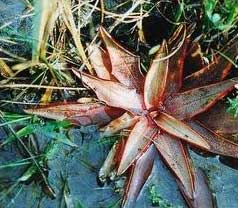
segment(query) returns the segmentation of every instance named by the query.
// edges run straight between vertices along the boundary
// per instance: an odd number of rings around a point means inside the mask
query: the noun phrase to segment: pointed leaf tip
[[[137,114],[142,112],[143,106],[142,97],[137,93],[136,89],[129,88],[117,82],[101,79],[95,77],[82,72],[81,75],[78,71],[73,70],[76,76],[77,76],[82,79],[82,81],[92,89],[96,94],[99,100],[104,102],[108,105],[114,107],[120,108]]]
[[[109,55],[111,63],[112,69],[112,75],[121,83],[129,87],[137,89],[140,92],[142,92],[144,79],[141,73],[139,68],[140,66],[140,58],[129,51],[127,50],[115,40],[112,37],[103,27],[99,28],[100,35],[105,45]]]
[[[195,185],[195,189],[193,195],[193,196],[191,199],[187,194],[182,186],[179,185],[181,191],[184,196],[185,199],[189,206],[189,207],[196,208],[212,208],[216,207],[214,206],[212,194],[210,190],[208,185],[208,181],[204,173],[200,169],[196,169],[194,172],[195,178],[194,177]]]
[[[120,175],[124,173],[131,165],[134,161],[138,159],[147,149],[149,145],[152,141],[154,136],[156,135],[157,129],[156,127],[150,125],[147,119],[148,118],[141,118],[134,127],[131,132],[127,140],[126,144],[121,160],[118,170],[118,175]]]
[[[170,58],[169,56],[168,76],[165,88],[165,97],[167,97],[172,94],[178,92],[182,86],[183,77],[183,73],[184,63],[185,59],[190,36],[191,32],[189,28],[188,27],[188,31],[186,31],[187,27],[183,24],[178,27],[178,29],[174,32],[173,36],[169,39],[168,44],[168,51],[169,55],[172,54]]]
[[[91,64],[95,71],[97,75],[97,77],[108,80],[111,80],[111,74],[110,76],[111,69],[111,65],[109,56],[107,52],[102,50],[97,44],[91,44],[93,45],[89,45],[88,48],[89,57]]]
[[[231,157],[238,158],[238,144],[227,139],[217,134],[209,129],[201,123],[197,121],[189,121],[188,124],[197,132],[201,135],[203,136],[203,137],[209,144],[211,148],[210,147],[210,152],[217,154]]]
[[[125,112],[122,116],[116,119],[111,122],[106,126],[100,129],[102,137],[103,136],[110,136],[120,131],[121,130],[134,126],[138,121],[139,120],[139,116],[134,116],[128,112]]]
[[[129,178],[127,184],[126,189],[124,193],[122,204],[122,207],[134,207],[135,203],[140,192],[151,173],[153,167],[154,159],[156,152],[154,145],[152,144],[147,150],[135,163],[135,164],[130,172]]]
[[[152,63],[146,76],[144,87],[144,98],[147,109],[159,106],[160,102],[164,101],[163,100],[164,93],[167,80],[168,70],[168,65],[169,61],[166,57],[168,53],[167,45],[166,41],[163,41],[163,42],[160,49],[156,55]]]
[[[177,182],[182,193],[188,204],[192,207],[197,208],[202,207],[211,208],[213,207],[212,200],[212,196],[208,186],[204,175],[200,172],[194,168],[188,151],[186,146],[179,140],[166,133],[158,135],[158,139],[155,139],[155,145],[167,164],[175,175],[177,179]]]
[[[154,143],[159,152],[164,159],[166,163],[169,167],[176,177],[178,182],[180,183],[183,188],[184,191],[189,198],[192,198],[194,194],[194,170],[189,153],[187,149],[187,146],[182,143],[180,139],[177,139],[170,135],[166,133],[162,133],[155,139]]]
[[[234,85],[238,82],[237,78],[233,78],[233,79],[226,80],[218,83],[205,86],[193,89],[180,93],[175,94],[174,96],[169,98],[165,103],[165,107],[170,114],[181,120],[185,119],[189,119],[193,117],[198,114],[203,112],[212,106],[219,100],[221,99],[229,93],[234,87]]]
[[[49,104],[49,105],[31,109],[29,109],[23,110],[27,113],[36,115],[41,116],[45,118],[59,120],[67,120],[77,125],[84,125],[95,124],[100,126],[103,125],[107,124],[113,119],[120,116],[123,112],[115,108],[111,108],[100,103],[94,103],[96,102],[92,103],[59,103]]]

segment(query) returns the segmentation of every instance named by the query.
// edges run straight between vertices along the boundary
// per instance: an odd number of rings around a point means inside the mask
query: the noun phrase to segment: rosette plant
[[[88,99],[81,99],[75,103],[59,103],[26,110],[26,112],[53,119],[66,119],[75,124],[83,125],[94,124],[99,125],[104,136],[111,135],[124,129],[128,129],[130,133],[115,143],[99,173],[99,177],[102,182],[115,171],[117,175],[127,174],[128,178],[122,202],[122,207],[133,207],[140,191],[151,172],[155,155],[159,154],[174,175],[181,191],[189,207],[213,207],[212,198],[205,177],[202,172],[194,167],[190,158],[188,147],[193,147],[200,150],[238,158],[238,145],[211,130],[203,123],[193,118],[206,111],[231,91],[238,82],[237,78],[225,79],[231,68],[231,63],[222,56],[215,57],[215,61],[187,77],[183,76],[184,63],[188,58],[192,58],[190,37],[192,29],[181,25],[168,41],[164,40],[150,65],[147,73],[144,77],[140,70],[140,58],[127,50],[117,42],[101,27],[99,31],[104,44],[104,49],[94,45],[89,48],[91,63],[95,71],[95,75],[73,70],[74,74],[87,86],[95,92],[98,100],[88,101]],[[224,52],[227,56],[234,57],[236,53],[237,42],[233,40]]]

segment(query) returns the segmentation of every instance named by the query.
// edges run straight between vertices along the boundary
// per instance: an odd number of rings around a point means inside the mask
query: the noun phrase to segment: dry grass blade
[[[30,88],[45,89],[51,89],[66,90],[87,90],[86,88],[82,88],[66,87],[52,86],[42,85],[26,84],[7,84],[3,85],[0,85],[0,88]]]
[[[94,73],[90,64],[85,53],[85,51],[81,41],[80,28],[77,28],[75,23],[73,14],[71,6],[71,1],[61,0],[59,0],[59,4],[61,9],[63,19],[67,27],[71,33],[79,55],[83,64],[85,64],[87,68],[91,74],[95,74]]]
[[[35,13],[34,23],[33,38],[34,42],[33,45],[32,57],[33,61],[39,61],[40,58],[45,58],[47,49],[47,45],[50,34],[52,31],[56,20],[58,16],[57,1],[58,0],[47,1],[49,0],[43,0],[39,1],[36,1],[35,9],[36,15]]]
[[[0,74],[5,77],[10,77],[14,76],[14,74],[12,70],[5,62],[5,61],[0,58]]]
[[[48,88],[44,91],[46,92],[42,95],[40,102],[41,100],[41,103],[47,103],[51,102],[51,101],[53,90],[52,88]],[[52,79],[50,83],[51,84],[53,84],[54,83]]]

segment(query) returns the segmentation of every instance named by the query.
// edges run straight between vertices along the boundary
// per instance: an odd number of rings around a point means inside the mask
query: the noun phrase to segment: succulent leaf
[[[208,85],[201,87],[189,90],[181,93],[177,93],[177,94],[170,98],[165,102],[166,110],[172,115],[179,119],[189,119],[196,115],[201,113],[205,111],[219,100],[226,96],[233,88],[234,90],[234,86],[238,81],[237,77],[232,79],[227,80],[214,84]]]
[[[133,116],[131,113],[127,112],[120,117],[112,121],[107,125],[104,127],[100,129],[102,137],[103,136],[110,136],[120,131],[121,130],[129,128],[135,125],[139,119],[139,117],[137,116]]]
[[[36,115],[51,119],[60,120],[68,120],[72,122],[73,124],[82,125],[86,125],[95,124],[100,126],[108,124],[109,122],[122,114],[122,111],[119,109],[109,107],[104,105],[100,103],[90,102],[92,103],[62,103],[54,104],[43,106],[39,108],[26,109],[25,112],[27,113]]]
[[[130,176],[129,176],[124,196],[123,198],[122,207],[134,207],[135,205],[136,200],[144,184],[150,175],[150,174],[152,170],[154,161],[155,153],[156,153],[154,145],[151,145],[146,151],[135,163],[132,167],[132,170],[130,170]]]
[[[186,53],[187,46],[189,41],[190,33],[185,26],[186,25],[181,25],[174,33],[172,37],[169,39],[168,44],[168,50],[169,56],[171,53],[175,53],[169,58],[168,69],[168,75],[166,84],[165,88],[165,92],[166,96],[169,96],[170,94],[177,93],[180,89],[182,87],[183,75],[183,70]]]
[[[183,189],[186,193],[186,197],[187,196],[191,199],[193,198],[194,186],[194,172],[186,145],[184,145],[181,141],[166,133],[161,133],[163,134],[159,134],[154,143],[160,154],[177,178],[180,182],[183,187]]]
[[[97,77],[103,79],[107,80],[111,80],[112,79],[111,72],[111,65],[108,53],[101,48],[99,47],[95,44],[91,45],[90,44],[88,48],[89,54],[89,58],[92,66],[96,73]]]
[[[128,87],[134,88],[140,91],[143,89],[142,84],[144,79],[142,75],[138,69],[139,69],[140,65],[140,58],[127,50],[113,39],[111,36],[104,28],[100,27],[99,31],[102,39],[105,45],[110,57],[112,68],[112,75],[114,75],[120,82]]]
[[[163,100],[165,87],[166,85],[168,73],[168,64],[169,62],[167,57],[166,59],[167,53],[168,55],[167,43],[164,41],[160,49],[156,55],[152,63],[146,76],[144,87],[144,97],[145,105],[148,109],[157,107]]]
[[[204,113],[200,114],[201,115],[196,116],[196,120],[197,119],[206,126],[218,134],[228,136],[228,135],[237,134],[238,132],[238,118],[234,116],[227,112],[227,106],[225,103],[221,102],[220,102],[215,105],[215,106]]]
[[[206,150],[210,150],[210,146],[202,136],[200,135],[190,127],[181,121],[165,113],[161,113],[155,118],[154,119],[155,123],[163,130],[172,135],[201,148]]]
[[[120,175],[124,173],[132,163],[136,160],[147,150],[149,145],[152,143],[153,139],[157,132],[157,128],[154,125],[150,124],[149,120],[146,118],[141,118],[132,130],[127,140],[123,154],[121,160],[118,170],[118,175]]]
[[[74,70],[73,70],[75,74],[76,75],[80,78],[82,78],[82,81],[91,88],[93,89],[99,99],[107,104],[107,105],[127,110],[131,112],[138,113],[142,112],[143,110],[143,104],[141,96],[137,93],[136,89],[130,88],[117,82],[100,79],[82,72],[81,74]]]
[[[236,158],[238,158],[238,144],[231,141],[217,134],[203,125],[199,122],[192,121],[188,121],[189,125],[197,132],[201,135],[203,136],[203,137],[209,144],[211,148],[210,147],[210,152],[221,155],[228,156]]]

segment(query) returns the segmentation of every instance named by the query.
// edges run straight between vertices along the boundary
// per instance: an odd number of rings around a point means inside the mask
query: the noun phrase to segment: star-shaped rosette
[[[215,61],[183,79],[184,62],[194,55],[188,52],[192,43],[190,42],[191,28],[181,24],[168,41],[163,41],[148,70],[147,74],[143,76],[140,70],[140,58],[127,50],[117,42],[101,27],[99,31],[104,44],[104,49],[95,45],[89,47],[91,64],[95,70],[96,75],[90,75],[84,72],[73,70],[74,74],[80,78],[84,84],[94,91],[99,101],[90,102],[80,101],[76,103],[52,104],[44,107],[26,110],[26,112],[54,119],[66,119],[81,125],[95,124],[99,125],[104,136],[112,135],[126,128],[130,133],[115,143],[99,173],[99,178],[103,181],[116,170],[117,175],[127,174],[128,178],[122,202],[122,207],[133,207],[138,196],[152,169],[155,156],[159,154],[175,176],[182,194],[190,207],[213,207],[212,199],[205,177],[201,171],[193,167],[188,150],[188,146],[217,154],[238,158],[238,145],[218,134],[212,130],[200,120],[194,119],[198,115],[205,112],[230,92],[238,82],[237,78],[225,79],[231,68],[231,63],[222,56],[215,57]],[[237,41],[232,40],[229,46],[223,52],[231,58],[236,56]]]

